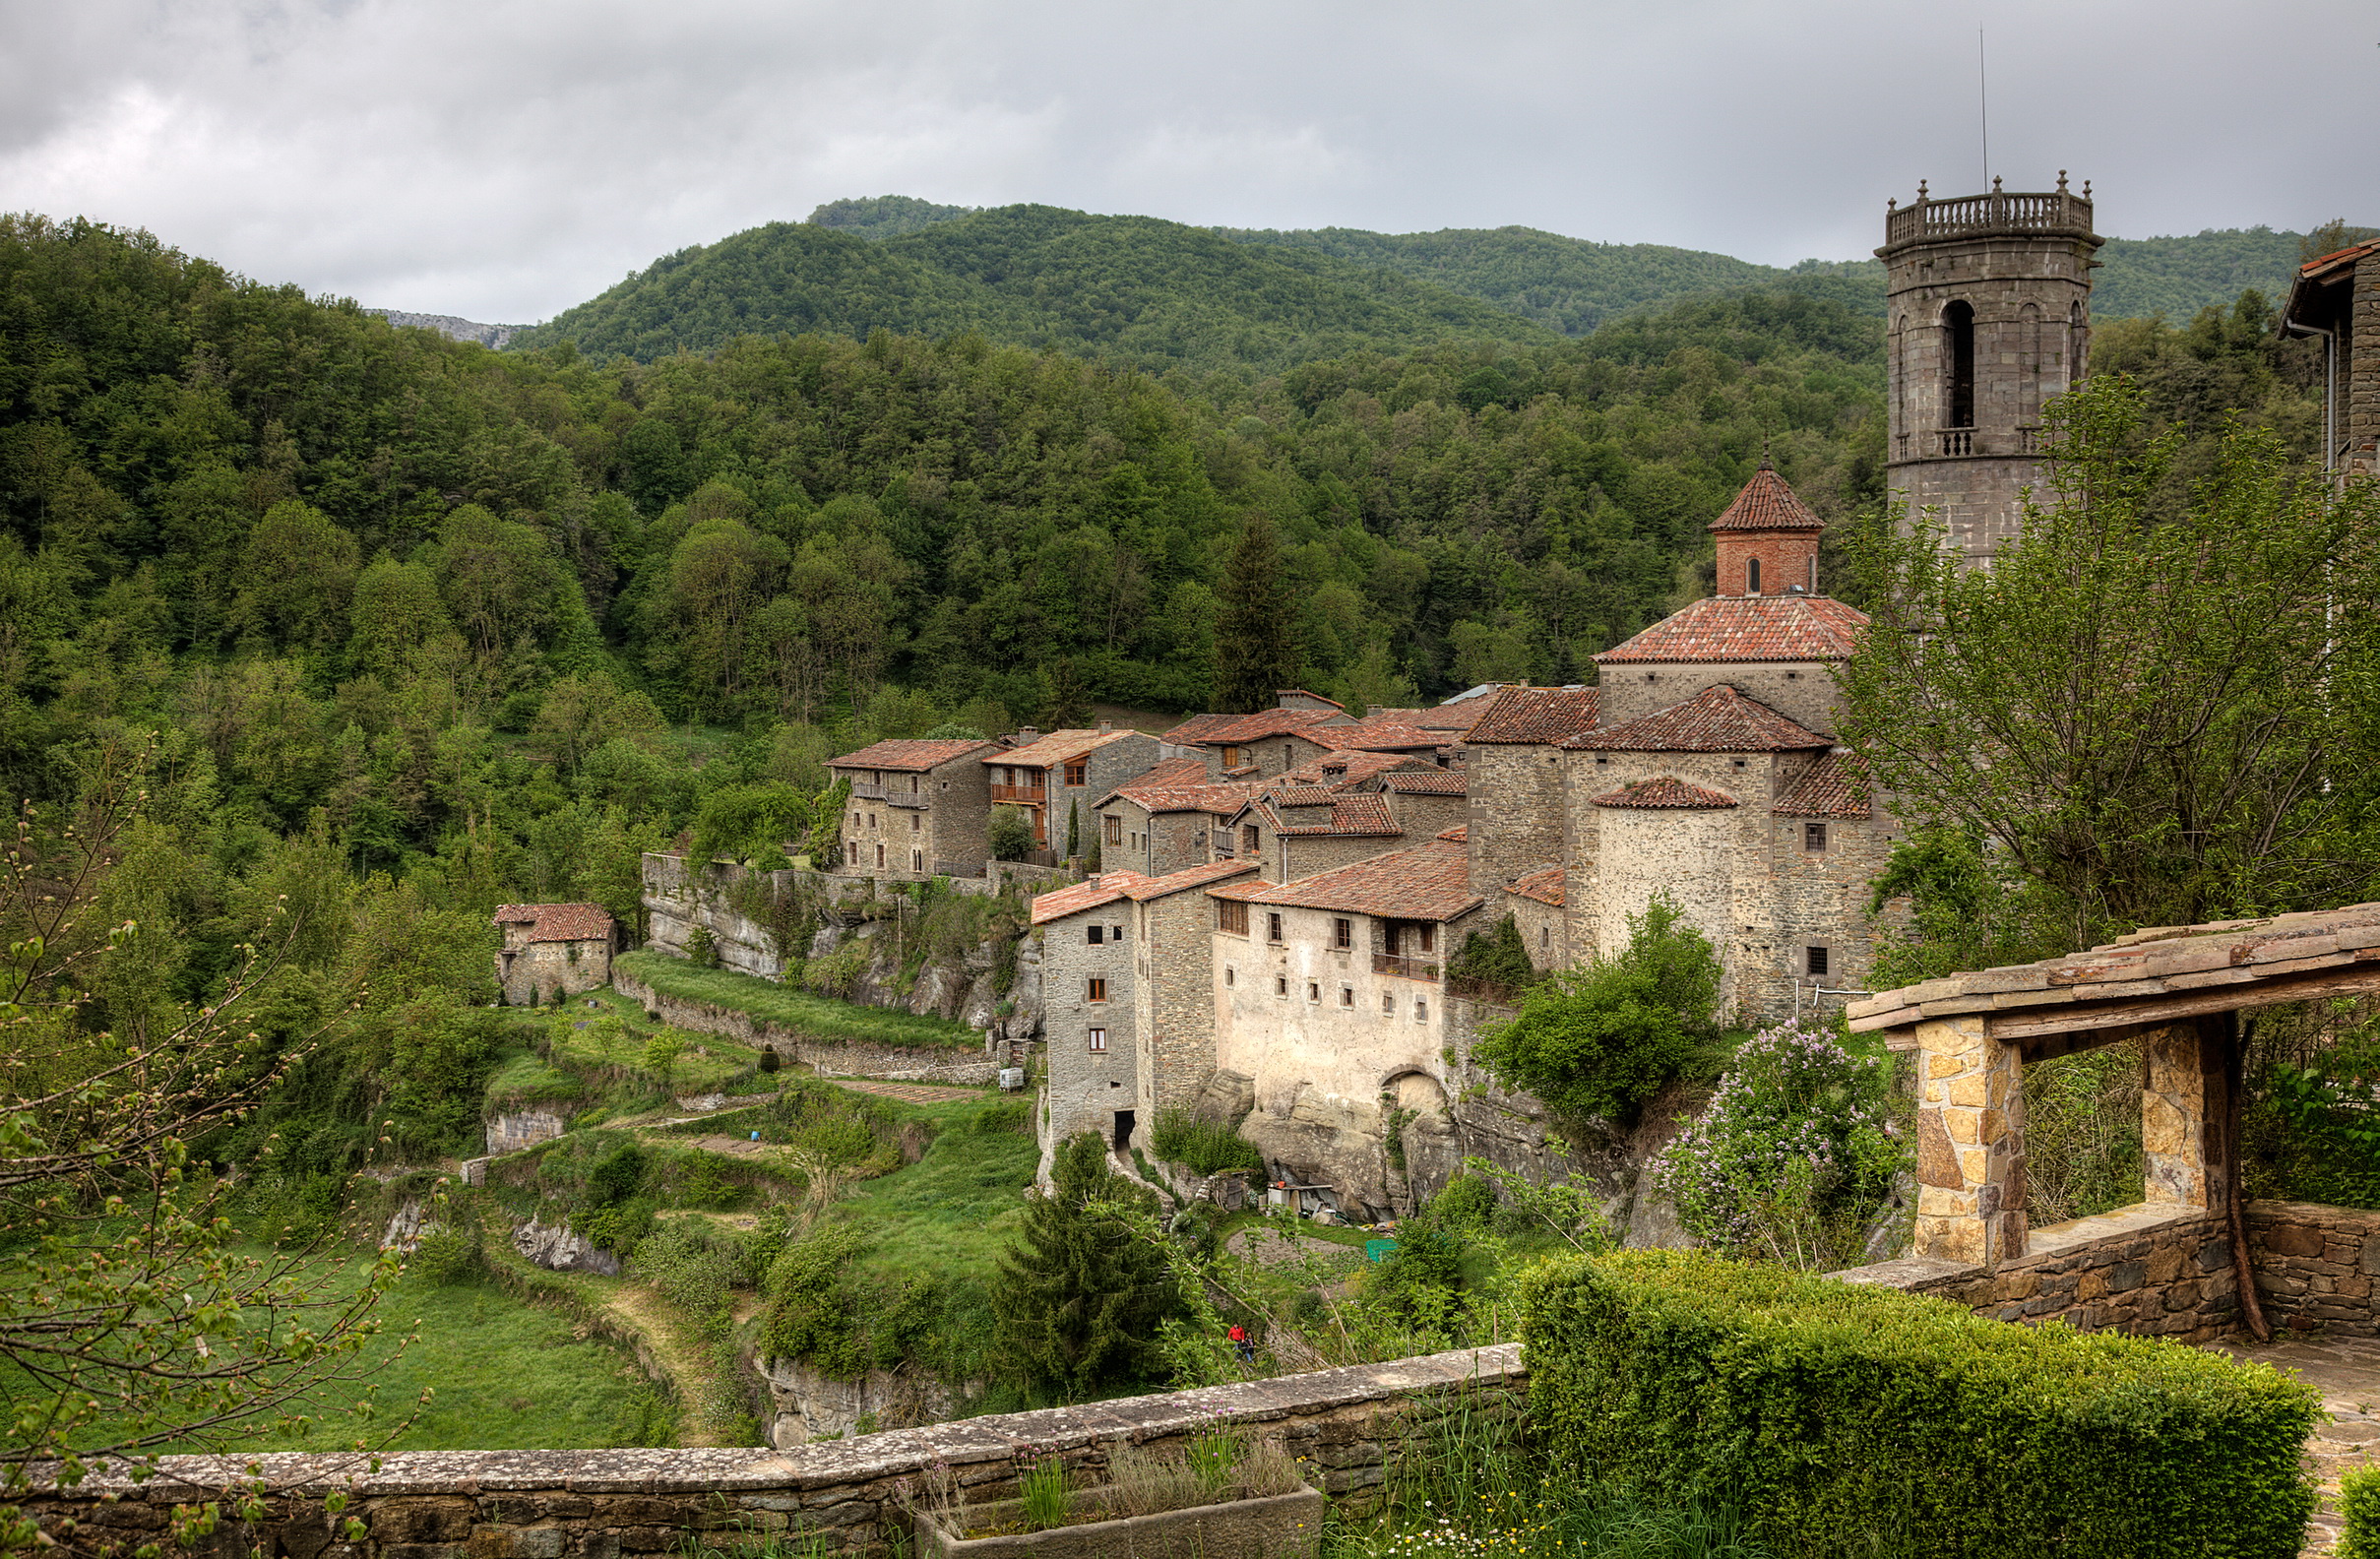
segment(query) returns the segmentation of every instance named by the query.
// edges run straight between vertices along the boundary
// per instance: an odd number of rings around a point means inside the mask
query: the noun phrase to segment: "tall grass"
[[[1263,1171],[1263,1157],[1255,1146],[1238,1136],[1230,1124],[1195,1116],[1186,1109],[1169,1108],[1159,1112],[1152,1128],[1151,1146],[1159,1158],[1184,1166],[1196,1174],[1210,1175],[1228,1170]]]
[[[728,969],[704,968],[647,948],[618,956],[614,966],[659,994],[728,1009],[804,1035],[826,1040],[952,1050],[980,1050],[983,1041],[979,1031],[955,1021],[852,1004]]]

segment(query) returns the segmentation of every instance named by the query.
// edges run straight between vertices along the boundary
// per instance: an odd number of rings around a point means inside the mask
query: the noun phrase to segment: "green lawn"
[[[1019,1101],[989,1096],[904,1108],[905,1113],[933,1121],[939,1131],[919,1161],[858,1185],[838,1204],[836,1213],[869,1231],[871,1252],[859,1262],[863,1269],[894,1278],[930,1271],[949,1276],[988,1276],[1025,1216],[1024,1188],[1033,1182],[1038,1152],[1029,1128],[1010,1129]]]
[[[732,970],[701,967],[647,948],[617,956],[615,966],[660,994],[738,1011],[802,1035],[828,1040],[947,1049],[980,1050],[983,1038],[977,1030],[954,1021],[845,1002]]]

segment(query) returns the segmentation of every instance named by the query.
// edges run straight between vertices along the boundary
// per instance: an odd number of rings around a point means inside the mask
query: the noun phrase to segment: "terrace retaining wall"
[[[260,1518],[241,1522],[229,1498],[212,1534],[187,1552],[237,1559],[592,1559],[679,1550],[689,1529],[759,1538],[781,1533],[819,1534],[833,1553],[887,1556],[906,1525],[902,1493],[938,1463],[954,1468],[974,1503],[1012,1496],[1019,1470],[1052,1454],[1097,1477],[1119,1440],[1176,1451],[1220,1421],[1244,1426],[1308,1463],[1309,1481],[1356,1512],[1368,1508],[1393,1457],[1419,1451],[1451,1414],[1483,1412],[1518,1419],[1527,1402],[1517,1343],[1058,1409],[982,1417],[787,1449],[432,1452],[371,1457],[282,1453],[247,1457],[168,1457],[146,1485],[110,1472],[69,1488],[37,1486],[23,1504],[63,1555],[120,1555],[165,1536],[176,1505],[223,1498],[226,1487],[262,1481]],[[338,1492],[347,1501],[337,1520],[325,1515],[323,1497]],[[350,1517],[363,1526],[351,1541],[344,1527]]]
[[[772,1044],[784,1061],[806,1063],[820,1074],[983,1086],[994,1082],[1001,1060],[987,1052],[924,1046],[900,1046],[823,1039],[737,1010],[658,992],[614,965],[613,987],[671,1026],[696,1031],[727,1034],[753,1045]]]

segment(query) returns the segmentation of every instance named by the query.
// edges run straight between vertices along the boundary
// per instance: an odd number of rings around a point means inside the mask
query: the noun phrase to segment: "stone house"
[[[2380,473],[2380,240],[2373,240],[2319,257],[2299,267],[2281,312],[2281,328],[2286,334],[2323,338],[2325,353],[2325,467],[2344,480],[2348,475]]]
[[[1288,882],[1385,852],[1404,842],[1405,832],[1383,795],[1373,793],[1278,784],[1263,789],[1239,808],[1226,825],[1236,858],[1257,864],[1269,882]]]
[[[610,961],[618,938],[617,926],[609,911],[597,904],[500,904],[491,918],[504,939],[494,958],[496,978],[505,1005],[537,1005],[610,984]]]
[[[1390,1126],[1441,1135],[1447,1131],[1447,1014],[1442,975],[1445,955],[1474,926],[1484,900],[1472,891],[1460,829],[1444,837],[1283,883],[1253,876],[1210,890],[1216,1068],[1249,1082],[1255,1109],[1240,1129],[1267,1156],[1331,1186],[1340,1209],[1351,1216],[1400,1208],[1410,1200],[1384,1148]]]
[[[990,806],[981,756],[997,750],[994,743],[971,739],[889,739],[830,761],[828,767],[838,780],[849,780],[851,794],[842,826],[843,857],[836,874],[887,881],[921,881],[935,875],[980,876],[987,855],[986,835]]]
[[[1175,746],[1196,747],[1205,753],[1210,782],[1276,777],[1338,748],[1334,730],[1353,724],[1339,707],[1308,693],[1290,690],[1279,695],[1284,702],[1276,708],[1238,717],[1202,716],[1167,732],[1165,740]]]
[[[1148,774],[1162,757],[1159,740],[1138,730],[1115,730],[1104,724],[1098,730],[1063,729],[1043,735],[1029,725],[1018,732],[1012,749],[985,753],[978,759],[987,772],[990,797],[993,806],[1014,806],[1025,812],[1033,826],[1035,859],[1050,865],[1068,855],[1070,816],[1081,833],[1079,854],[1089,854],[1094,803],[1120,784]]]
[[[1144,1148],[1159,1109],[1188,1105],[1215,1073],[1214,1005],[1207,964],[1210,906],[1198,890],[1253,872],[1247,863],[1224,860],[1153,877],[1124,869],[1034,898],[1030,920],[1041,941],[1039,969],[1044,1008],[1044,1083],[1039,1130],[1044,1178],[1056,1145],[1083,1130],[1096,1132],[1114,1149]]]
[[[1100,831],[1100,861],[1103,868],[1130,869],[1153,877],[1233,854],[1226,842],[1219,852],[1217,842],[1232,819],[1259,787],[1254,781],[1207,782],[1205,759],[1193,757],[1163,761],[1149,773],[1110,791],[1092,805]]]

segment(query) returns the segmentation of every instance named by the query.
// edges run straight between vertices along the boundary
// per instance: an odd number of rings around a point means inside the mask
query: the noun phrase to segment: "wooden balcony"
[[[854,781],[850,784],[850,795],[856,799],[884,799],[887,791],[882,784]]]
[[[1439,979],[1439,962],[1435,959],[1425,959],[1376,952],[1373,956],[1373,969],[1375,973],[1434,982]]]
[[[994,783],[989,786],[991,801],[995,803],[1018,804],[1040,806],[1046,804],[1046,792],[1043,787]]]

